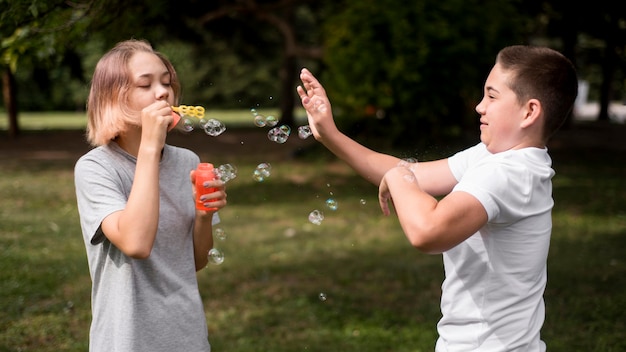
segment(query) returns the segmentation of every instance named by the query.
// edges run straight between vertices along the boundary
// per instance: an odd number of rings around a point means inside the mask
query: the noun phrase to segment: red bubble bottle
[[[197,168],[195,172],[196,203],[196,209],[200,210],[209,211],[216,211],[218,208],[208,208],[203,204],[213,200],[208,200],[202,201],[201,198],[202,195],[211,193],[216,191],[218,188],[210,187],[205,187],[204,184],[207,181],[211,181],[217,179],[216,174],[213,165],[210,163],[200,163]]]

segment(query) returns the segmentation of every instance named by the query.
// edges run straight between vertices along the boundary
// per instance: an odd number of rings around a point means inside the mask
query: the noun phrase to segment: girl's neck
[[[124,150],[129,154],[137,158],[138,154],[141,140],[141,130],[137,129],[130,129],[126,131],[119,135],[114,139],[117,144]]]

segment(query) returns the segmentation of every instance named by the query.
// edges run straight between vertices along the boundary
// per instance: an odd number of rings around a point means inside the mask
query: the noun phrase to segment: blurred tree
[[[615,93],[616,82],[620,84],[626,79],[626,14],[623,2],[608,0],[598,0],[591,4],[582,5],[577,3],[574,9],[572,21],[578,24],[581,32],[599,40],[603,42],[600,65],[602,72],[600,88],[600,110],[598,118],[601,121],[609,121],[609,103],[616,98]],[[562,7],[573,6],[569,2],[566,6],[564,3]]]
[[[72,41],[85,33],[80,30],[81,23],[88,13],[92,5],[92,1],[79,1],[69,2],[61,0],[52,0],[44,2],[25,0],[13,0],[6,6],[2,0],[3,9],[0,13],[0,35],[2,39],[0,43],[0,69],[2,70],[3,94],[4,105],[9,119],[9,136],[16,137],[19,133],[16,84],[15,77],[19,64],[25,60],[35,61],[44,65],[52,61],[71,57]]]
[[[290,125],[294,122],[293,110],[295,103],[295,87],[299,71],[298,60],[319,60],[321,56],[321,49],[316,38],[319,16],[323,14],[323,7],[320,2],[295,0],[258,1],[254,0],[238,1],[222,1],[206,2],[202,8],[198,8],[196,3],[190,4],[193,8],[186,17],[187,22],[191,28],[197,28],[198,32],[228,44],[224,45],[218,53],[223,53],[230,46],[242,60],[237,62],[239,70],[228,77],[229,84],[244,83],[244,89],[254,90],[255,86],[265,94],[272,91],[278,93],[268,98],[277,97],[282,123]],[[240,77],[243,73],[249,75],[248,79],[233,80],[233,77]],[[224,62],[218,69],[223,72],[228,63]],[[210,46],[213,40],[204,40]],[[270,87],[277,82],[278,87]],[[258,102],[250,107],[258,107]],[[251,81],[252,77],[258,78]]]
[[[222,1],[200,2],[192,0],[173,2],[165,0],[92,0],[85,3],[89,11],[83,25],[78,28],[73,21],[66,21],[63,28],[72,28],[72,33],[48,30],[52,39],[47,47],[56,50],[55,54],[66,58],[49,65],[43,65],[32,51],[23,51],[20,56],[23,69],[19,73],[19,86],[24,86],[31,93],[28,100],[18,101],[28,105],[29,109],[48,108],[65,108],[85,98],[85,85],[74,87],[72,82],[83,80],[82,75],[70,75],[79,71],[91,71],[98,57],[117,42],[130,38],[146,39],[158,50],[162,51],[174,61],[183,81],[185,101],[194,104],[209,101],[215,107],[280,107],[283,123],[293,123],[294,89],[298,71],[298,59],[319,59],[321,52],[312,38],[316,32],[316,2],[289,0],[267,1]],[[18,0],[10,5],[10,15],[4,16],[15,21],[1,28],[5,32],[38,26],[42,18],[49,22],[63,16],[71,7],[61,0],[50,4],[50,12],[42,13],[38,2],[33,0]],[[67,93],[67,88],[83,92],[61,95],[49,95],[60,90],[49,88],[55,79],[63,79],[67,85],[59,89]],[[38,47],[37,36],[23,36],[21,43],[30,47]],[[53,64],[72,63],[67,71]],[[29,15],[22,14],[25,8],[38,10]],[[298,44],[304,40],[311,48]],[[15,51],[16,45],[12,45],[6,49]],[[53,107],[48,103],[57,98]],[[79,70],[76,65],[82,63]],[[25,24],[17,23],[18,19]]]
[[[609,121],[609,103],[613,100],[623,98],[623,96],[616,96],[619,87],[624,90],[623,84],[626,79],[626,14],[623,10],[623,4],[612,0],[600,0],[589,3],[573,2],[566,0],[529,0],[519,9],[533,18],[534,35],[562,46],[563,53],[571,59],[577,67],[581,80],[591,81],[591,85],[597,89],[597,93],[591,93],[600,103],[600,108],[598,120]]]
[[[196,104],[208,102],[215,107],[279,107],[284,123],[293,122],[293,106],[298,105],[294,91],[300,66],[307,66],[321,75],[338,110],[339,122],[364,133],[386,126],[396,144],[409,141],[407,136],[427,138],[462,137],[465,130],[474,130],[476,122],[474,107],[481,95],[480,86],[493,62],[494,56],[502,46],[515,43],[534,43],[546,38],[573,59],[581,56],[581,34],[591,38],[608,37],[604,30],[613,29],[607,49],[598,55],[619,68],[624,56],[624,17],[610,0],[600,0],[598,9],[573,5],[563,0],[498,1],[494,0],[417,0],[408,4],[400,0],[323,1],[301,0],[222,0],[208,1],[186,0],[78,0],[73,2],[26,0],[0,1],[1,68],[4,74],[4,104],[14,122],[9,125],[17,128],[16,105],[27,104],[30,109],[83,107],[87,88],[84,72],[91,72],[101,54],[119,41],[133,37],[146,39],[174,61],[183,82],[185,103]],[[606,81],[615,82],[621,71],[605,68]],[[28,98],[16,98],[14,86],[29,92]]]
[[[353,134],[376,135],[378,129],[384,129],[384,134],[395,145],[413,145],[446,137],[461,138],[463,130],[476,125],[474,107],[482,93],[482,85],[499,49],[507,44],[523,42],[523,17],[519,16],[512,2],[467,0],[421,0],[408,3],[401,0],[366,0],[358,2],[346,1],[325,24],[325,63],[328,67],[323,78],[336,107],[342,110],[341,121],[352,129]]]

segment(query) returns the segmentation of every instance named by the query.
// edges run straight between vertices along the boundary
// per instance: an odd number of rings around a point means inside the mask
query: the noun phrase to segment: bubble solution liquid
[[[200,163],[197,168],[195,172],[196,203],[196,209],[200,210],[209,211],[216,211],[218,208],[211,208],[205,207],[204,203],[213,200],[208,200],[202,201],[201,198],[202,195],[214,192],[218,189],[212,187],[208,188],[204,186],[204,182],[214,180],[216,179],[216,174],[213,165],[210,163]]]

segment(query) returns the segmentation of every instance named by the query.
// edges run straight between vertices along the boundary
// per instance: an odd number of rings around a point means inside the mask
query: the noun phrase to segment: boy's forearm
[[[362,145],[347,136],[339,131],[337,131],[332,134],[327,135],[326,138],[320,141],[325,147],[340,159],[344,161],[360,175],[369,182],[377,186],[386,172],[393,167],[397,166],[400,159],[395,157],[377,152]]]

